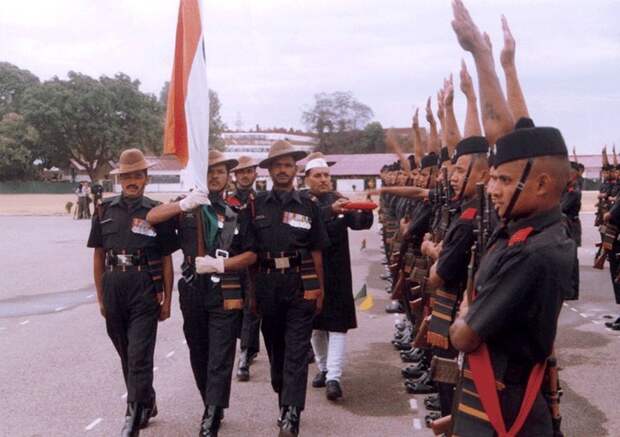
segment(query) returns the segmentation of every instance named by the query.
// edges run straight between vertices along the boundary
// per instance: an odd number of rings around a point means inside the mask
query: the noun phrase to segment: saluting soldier
[[[252,157],[245,156],[239,156],[239,163],[232,171],[235,177],[235,191],[227,197],[227,201],[235,210],[247,210],[247,213],[251,216],[255,214],[255,204],[256,192],[253,187],[257,176],[257,164]],[[260,319],[250,307],[248,299],[244,308],[242,326],[240,336],[240,355],[238,363],[237,378],[240,381],[248,381],[250,378],[250,367],[252,363],[259,351],[260,345]],[[243,282],[249,281],[248,271],[243,274]]]
[[[273,183],[273,190],[259,193],[256,198],[256,214],[252,220],[258,257],[258,269],[255,279],[255,293],[256,303],[262,317],[262,330],[270,362],[272,387],[278,395],[280,410],[280,437],[297,436],[299,431],[300,416],[305,404],[308,369],[308,355],[314,315],[320,311],[323,299],[323,266],[321,252],[329,242],[318,206],[308,195],[295,190],[293,184],[297,171],[296,162],[306,156],[305,152],[295,150],[287,141],[277,141],[272,146],[266,159],[260,162],[259,167],[268,169]]]
[[[323,250],[323,268],[325,284],[325,296],[321,313],[316,317],[311,341],[319,371],[312,383],[313,387],[326,387],[326,398],[333,401],[343,396],[340,382],[344,365],[346,332],[357,327],[355,308],[353,296],[351,265],[348,234],[348,229],[356,230],[369,229],[373,223],[373,211],[348,210],[343,207],[349,200],[333,189],[328,163],[320,151],[310,155],[305,166],[305,183],[308,187],[311,195],[317,199],[320,211],[320,216],[324,223],[330,240],[330,246]]]
[[[184,320],[183,328],[190,354],[190,360],[197,387],[202,397],[205,408],[201,423],[199,436],[214,437],[218,435],[221,420],[229,403],[237,336],[242,313],[244,296],[240,274],[257,259],[251,250],[253,246],[252,234],[247,232],[249,222],[244,212],[235,213],[225,202],[224,195],[230,171],[239,162],[227,158],[219,151],[209,151],[207,183],[209,194],[194,191],[179,201],[159,206],[151,211],[148,216],[149,223],[159,223],[173,218],[179,237],[184,259],[182,267],[183,275],[178,284],[180,305]]]
[[[143,195],[147,182],[147,170],[150,166],[139,149],[129,149],[122,152],[119,161],[119,167],[110,174],[118,174],[122,190],[121,195],[106,199],[96,208],[87,245],[94,248],[94,277],[100,311],[106,322],[107,331],[120,357],[127,390],[126,422],[120,434],[124,437],[138,436],[140,428],[146,427],[150,418],[158,414],[153,386],[153,360],[158,320],[162,321],[170,317],[170,301],[173,279],[172,261],[170,255],[177,247],[172,227],[166,222],[154,227],[146,221],[146,214],[159,203]]]
[[[540,390],[547,359],[552,352],[563,297],[571,288],[574,242],[568,237],[560,209],[560,198],[570,177],[566,146],[558,129],[533,127],[531,120],[521,119],[515,130],[497,141],[489,192],[498,213],[505,225],[498,228],[488,241],[487,250],[480,263],[475,282],[473,301],[463,300],[459,316],[450,328],[450,339],[455,348],[465,353],[465,371],[462,377],[462,396],[454,411],[456,415],[453,433],[462,437],[473,436],[513,435],[538,437],[554,435],[549,407]]]

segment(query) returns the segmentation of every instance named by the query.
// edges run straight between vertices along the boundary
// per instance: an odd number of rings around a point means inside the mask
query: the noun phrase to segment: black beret
[[[602,170],[607,171],[612,170],[613,168],[613,166],[608,164],[602,166]]]
[[[496,167],[504,163],[524,159],[546,156],[561,156],[568,157],[567,149],[561,133],[558,129],[551,127],[535,127],[531,119],[523,118],[516,123],[515,130],[498,139],[496,145],[496,153],[494,159],[494,164]]]
[[[620,164],[616,165],[613,167],[617,170],[619,170],[620,168]]]
[[[485,137],[477,136],[473,136],[466,138],[462,139],[456,146],[456,152],[453,158],[452,157],[454,164],[458,159],[459,157],[464,155],[475,154],[488,153],[489,145]]]
[[[440,164],[446,161],[448,161],[450,160],[449,149],[446,147],[442,147],[440,151],[440,157],[439,155],[440,160]]]
[[[580,165],[579,163],[574,161],[570,161],[571,170],[572,169],[578,171],[580,170]]]
[[[410,167],[412,170],[416,168],[417,168],[415,157],[416,156],[412,154],[407,158],[409,162]]]
[[[421,169],[424,169],[428,167],[435,166],[438,164],[437,156],[438,155],[432,152],[431,153],[423,157],[421,161]]]

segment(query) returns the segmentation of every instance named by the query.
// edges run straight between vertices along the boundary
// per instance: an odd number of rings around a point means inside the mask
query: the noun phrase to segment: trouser
[[[571,275],[571,284],[572,286],[570,292],[563,297],[567,300],[577,300],[579,297],[580,275],[579,268],[579,263],[577,247],[576,245],[574,255],[574,264],[573,269]]]
[[[136,402],[149,406],[155,401],[155,393],[153,387],[153,360],[160,307],[156,300],[154,285],[149,274],[145,272],[115,272],[106,271],[103,277],[104,299],[107,332],[120,357],[127,391],[127,402]]]
[[[441,417],[451,414],[453,406],[454,399],[455,385],[446,383],[436,382],[440,404]],[[449,358],[451,359],[455,358],[455,353],[453,349],[445,349],[433,347],[432,352],[433,355],[441,358]]]
[[[320,330],[314,330],[311,341],[318,367],[320,372],[327,372],[326,379],[340,382],[345,360],[345,351],[346,333],[336,332],[331,332]]]
[[[230,399],[231,381],[234,364],[236,342],[241,314],[240,310],[224,310],[223,307],[207,305],[207,293],[222,292],[207,283],[206,288],[193,285],[200,283],[195,280],[190,286],[182,278],[179,282],[179,295],[180,305],[184,320],[183,329],[189,350],[190,356],[190,361],[196,384],[205,405],[228,408]]]
[[[310,341],[312,333],[312,325],[316,307],[315,300],[304,299],[303,287],[300,274],[296,272],[280,273],[268,273],[258,272],[256,279],[256,294],[257,304],[262,317],[262,331],[270,363],[272,389],[279,395],[279,406],[293,406],[303,410],[305,406],[308,370],[308,353],[310,349]]]
[[[252,312],[249,304],[244,307],[241,333],[240,338],[240,344],[241,350],[246,350],[250,356],[258,353],[260,349],[260,332],[261,318]]]
[[[620,247],[616,247],[615,244],[612,251],[608,257],[610,265],[610,271],[611,279],[614,291],[615,300],[616,304],[620,304],[620,284],[615,281],[616,278],[620,272],[620,262],[618,252],[620,252]]]

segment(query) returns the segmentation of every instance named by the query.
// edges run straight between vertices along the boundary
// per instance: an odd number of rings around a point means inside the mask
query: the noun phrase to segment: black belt
[[[269,273],[273,271],[284,273],[293,270],[298,271],[302,263],[303,259],[308,258],[310,255],[308,251],[304,250],[299,250],[297,251],[269,252],[263,252],[258,254],[258,265],[260,271]]]
[[[148,266],[147,258],[142,250],[138,250],[135,252],[128,252],[124,250],[119,251],[107,250],[105,258],[106,270],[115,271],[139,271],[146,270]]]

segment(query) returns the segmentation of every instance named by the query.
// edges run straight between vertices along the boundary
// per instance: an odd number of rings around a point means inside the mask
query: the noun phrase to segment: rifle
[[[451,433],[452,423],[452,415],[447,415],[431,422],[431,429],[435,435],[447,435]]]
[[[603,269],[605,261],[610,253],[612,253],[613,245],[618,236],[618,228],[610,223],[607,223],[599,228],[602,237],[602,241],[599,250],[600,256],[597,252],[597,257],[594,263],[593,268],[598,269]]]
[[[563,433],[561,431],[561,418],[559,406],[562,393],[559,383],[558,367],[556,358],[552,355],[547,360],[547,364],[542,392],[549,406],[552,419],[553,437],[563,437]]]

